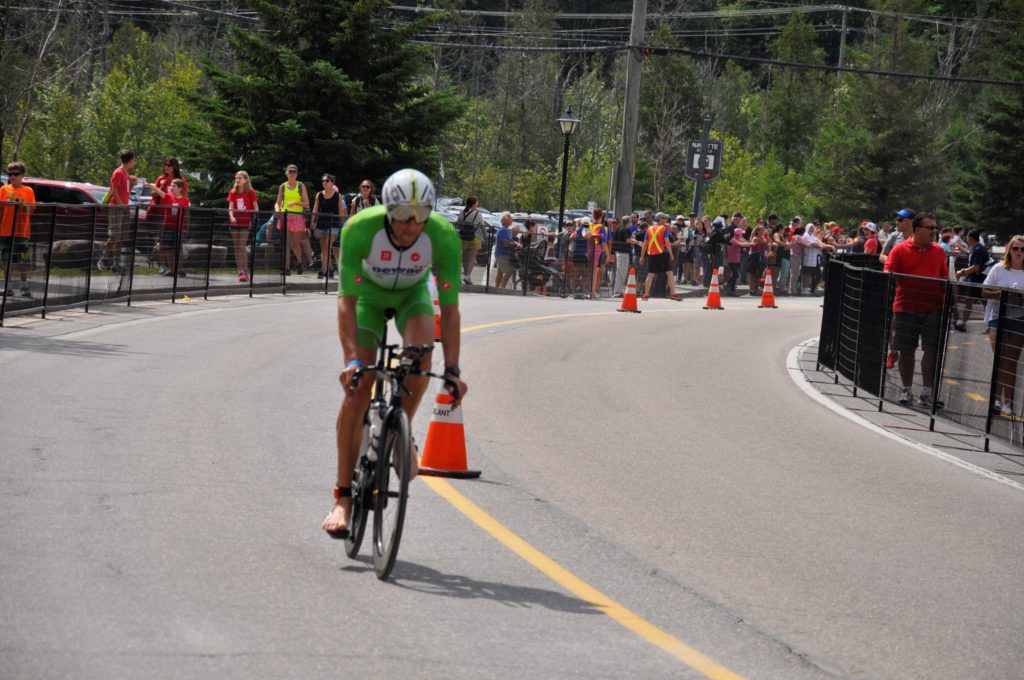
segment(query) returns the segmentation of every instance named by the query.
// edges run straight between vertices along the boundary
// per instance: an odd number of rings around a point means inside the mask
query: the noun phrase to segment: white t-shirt
[[[1015,289],[1024,294],[1024,270],[1010,270],[1005,268],[1002,262],[998,262],[991,269],[986,277],[983,285],[989,287],[1001,287]],[[986,307],[984,316],[986,323],[996,319],[999,312],[999,301],[991,299],[986,301]],[[1024,307],[1017,305],[1010,305],[1006,311],[1007,318],[1024,318]]]
[[[801,238],[803,245],[803,267],[816,267],[818,264],[819,256],[821,252],[820,248],[814,246],[817,242],[816,233],[806,233]]]

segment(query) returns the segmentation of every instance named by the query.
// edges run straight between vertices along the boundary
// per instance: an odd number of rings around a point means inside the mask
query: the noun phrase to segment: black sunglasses
[[[1024,252],[1024,247],[1012,247],[1009,249],[1013,252]]]
[[[15,177],[22,176],[23,173],[19,171],[9,171],[8,174],[11,177]]]

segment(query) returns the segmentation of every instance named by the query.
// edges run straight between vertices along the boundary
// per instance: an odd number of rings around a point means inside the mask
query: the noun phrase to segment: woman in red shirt
[[[187,182],[181,174],[179,161],[176,157],[168,156],[163,161],[163,174],[157,178],[153,186],[160,190],[160,194],[151,190],[151,207],[148,213],[154,224],[163,224],[170,201],[170,187],[173,180],[178,179],[182,180],[184,187],[184,195],[187,195],[188,189]]]
[[[247,247],[254,211],[258,210],[257,194],[252,188],[250,178],[247,172],[240,170],[236,174],[234,183],[228,195],[229,217],[229,228],[232,238],[236,263],[238,270],[238,281],[243,283],[249,280],[247,272]]]

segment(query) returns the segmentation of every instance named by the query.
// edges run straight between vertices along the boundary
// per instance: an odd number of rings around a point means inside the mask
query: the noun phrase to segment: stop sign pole
[[[705,183],[704,178],[704,173],[702,172],[696,177],[693,200],[692,212],[700,216],[701,214],[701,205]],[[709,114],[705,114],[703,121],[703,129],[698,158],[702,158],[708,147],[712,119]]]

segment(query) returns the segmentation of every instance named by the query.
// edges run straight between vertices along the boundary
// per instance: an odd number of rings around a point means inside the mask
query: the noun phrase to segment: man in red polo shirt
[[[915,352],[920,337],[922,349],[921,369],[923,386],[919,399],[919,404],[929,409],[933,404],[940,409],[944,404],[934,398],[934,378],[944,299],[944,281],[948,279],[948,265],[944,250],[935,241],[937,224],[933,214],[921,212],[913,220],[911,237],[894,247],[885,262],[885,271],[904,276],[896,276],[896,292],[893,307],[893,348],[899,352],[898,367],[903,387],[899,400],[902,405],[910,405],[913,401],[911,389],[915,367]]]

